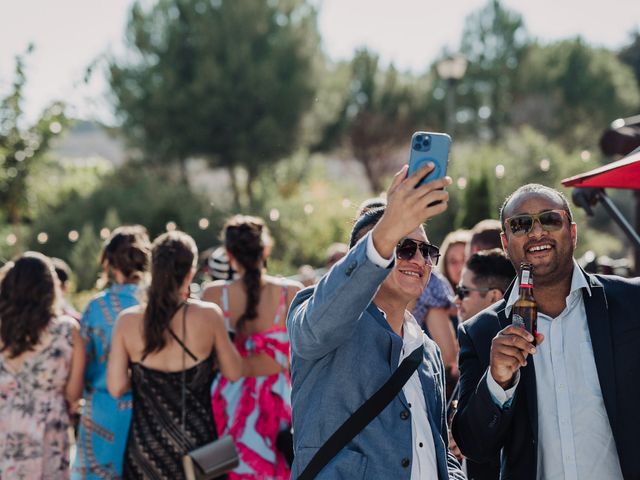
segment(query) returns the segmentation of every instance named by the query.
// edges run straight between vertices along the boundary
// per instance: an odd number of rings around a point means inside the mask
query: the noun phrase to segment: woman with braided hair
[[[289,305],[301,287],[299,283],[266,275],[266,250],[272,245],[267,228],[261,218],[238,215],[228,220],[223,231],[224,242],[232,268],[240,275],[234,281],[216,281],[204,289],[202,299],[221,305],[228,332],[234,333],[236,346],[243,357],[251,357],[246,366],[245,377],[236,382],[230,382],[224,378],[219,378],[213,383],[211,400],[218,434],[230,434],[234,439],[240,455],[240,465],[228,475],[230,480],[263,478],[268,479],[289,479],[290,472],[285,455],[276,448],[279,432],[289,429],[291,422],[289,359],[289,342],[285,324]]]
[[[133,412],[124,460],[123,477],[127,479],[185,479],[181,457],[187,452],[217,439],[210,402],[210,387],[215,374],[214,357],[223,376],[233,381],[238,379],[242,373],[243,361],[227,335],[221,311],[216,305],[189,299],[189,287],[196,269],[198,255],[194,240],[184,232],[174,231],[159,236],[152,244],[151,279],[146,304],[127,309],[119,316],[113,334],[108,366],[107,385],[110,393],[116,398],[131,390],[133,398]]]

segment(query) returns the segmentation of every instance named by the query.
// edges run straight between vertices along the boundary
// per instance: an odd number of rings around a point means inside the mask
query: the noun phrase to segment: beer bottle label
[[[515,312],[512,316],[512,325],[526,329],[526,325],[525,320],[523,317],[516,313]]]
[[[521,285],[530,285],[531,283],[531,273],[529,270],[523,269],[521,275]]]

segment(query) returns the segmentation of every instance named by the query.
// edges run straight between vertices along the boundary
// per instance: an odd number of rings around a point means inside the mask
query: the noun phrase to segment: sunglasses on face
[[[440,255],[438,246],[423,242],[406,238],[401,240],[396,247],[396,257],[402,260],[409,260],[413,258],[418,250],[418,248],[427,265],[437,265]]]
[[[563,210],[549,210],[536,214],[521,214],[510,217],[505,220],[506,228],[515,236],[523,236],[529,233],[533,228],[536,221],[539,223],[542,229],[549,232],[561,230],[564,224],[564,217],[568,213]]]
[[[486,293],[495,288],[487,287],[477,288],[467,287],[463,285],[458,285],[455,289],[456,294],[460,300],[464,300],[464,298],[468,297],[472,291],[476,291],[482,293]]]

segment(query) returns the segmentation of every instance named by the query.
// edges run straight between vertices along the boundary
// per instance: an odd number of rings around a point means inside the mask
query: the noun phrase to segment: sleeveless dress
[[[84,405],[77,437],[77,450],[72,469],[72,479],[115,479],[121,476],[123,459],[131,416],[131,394],[128,393],[115,400],[107,390],[106,382],[107,372],[107,360],[110,349],[112,331],[118,314],[124,309],[138,304],[138,286],[134,284],[115,284],[94,297],[85,309],[81,322],[81,331],[86,342],[87,362],[85,374]]]
[[[130,363],[133,400],[133,413],[125,455],[123,477],[127,479],[185,479],[182,463],[182,457],[186,452],[217,439],[210,402],[210,385],[215,375],[214,366],[214,356],[213,352],[205,360],[185,370],[186,398],[185,402],[186,410],[184,431],[182,427],[182,391],[183,371],[169,372],[161,371],[146,367],[141,363]],[[195,362],[199,360],[184,344],[170,328],[169,332]]]
[[[235,382],[229,382],[226,378],[219,376],[212,386],[212,395],[211,399],[218,435],[230,434],[234,440],[240,457],[240,465],[227,475],[230,480],[253,479],[290,479],[290,470],[284,456],[276,449],[276,439],[279,432],[291,425],[291,384],[289,372],[289,341],[286,328],[278,325],[281,319],[286,313],[287,286],[283,286],[277,312],[272,327],[268,330],[241,338],[237,336],[235,342],[239,353],[244,357],[253,354],[264,353],[286,368],[284,372],[268,376],[242,378]],[[223,286],[222,299],[224,318],[228,330],[232,332],[230,321],[228,287],[228,283]]]
[[[69,478],[69,448],[68,433],[69,419],[64,393],[70,369],[72,353],[72,334],[73,326],[70,320],[62,317],[52,320],[45,330],[51,335],[51,343],[26,361],[17,372],[5,363],[7,352],[0,353],[0,479],[48,479],[53,480]]]

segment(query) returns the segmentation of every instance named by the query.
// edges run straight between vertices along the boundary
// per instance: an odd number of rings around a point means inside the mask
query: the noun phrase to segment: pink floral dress
[[[279,432],[291,425],[291,383],[289,373],[289,341],[286,329],[279,325],[281,318],[286,314],[287,287],[283,286],[279,305],[273,327],[263,332],[236,339],[236,346],[240,354],[245,357],[251,354],[267,354],[286,369],[281,373],[268,376],[242,378],[234,383],[219,375],[212,385],[212,407],[218,436],[228,434],[233,437],[240,456],[240,465],[228,475],[229,480],[282,480],[290,478],[290,470],[284,457],[276,447],[276,439]],[[222,297],[223,311],[227,328],[231,330],[229,320],[228,289],[225,285]]]
[[[69,477],[69,451],[68,432],[69,420],[67,407],[64,397],[64,390],[70,369],[72,350],[72,319],[65,317],[61,317],[52,320],[45,330],[50,334],[50,343],[24,362],[19,371],[14,371],[6,362],[6,351],[0,354],[0,479],[65,479]]]

